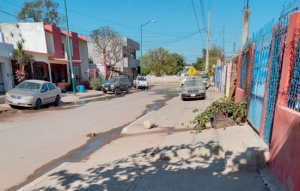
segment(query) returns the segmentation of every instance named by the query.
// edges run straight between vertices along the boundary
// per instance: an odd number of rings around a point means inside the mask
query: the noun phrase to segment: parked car
[[[142,88],[147,89],[149,88],[149,84],[146,78],[147,77],[139,76],[133,81],[133,86],[138,89],[138,88]]]
[[[61,96],[61,89],[57,87],[53,84],[49,82],[40,80],[26,80],[19,84],[18,86],[11,90],[6,93],[5,98],[5,103],[6,103],[12,106],[33,107],[36,109],[40,109],[43,105],[47,104],[54,103],[55,106],[58,106],[60,102]]]
[[[130,93],[131,91],[132,85],[129,79],[126,77],[122,75],[118,75],[120,76],[115,76],[108,80],[102,87],[103,93],[107,93],[109,91],[114,92],[116,95],[120,93],[120,91],[127,91],[125,92]]]
[[[191,79],[201,79],[202,81],[202,77],[200,76],[191,76],[187,77],[181,80],[180,85],[182,88],[186,80]]]
[[[203,83],[203,82],[202,78],[198,78],[192,77],[194,78],[188,79],[186,80],[182,88],[181,96],[182,100],[191,99],[196,99],[201,98],[205,99],[206,95],[206,89]]]
[[[208,77],[208,75],[204,75],[202,76],[203,82],[204,86],[205,84],[206,89],[208,89],[210,85],[209,75]]]

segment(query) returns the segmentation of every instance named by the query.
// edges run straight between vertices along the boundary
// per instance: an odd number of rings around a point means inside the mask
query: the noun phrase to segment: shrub
[[[98,90],[102,87],[103,83],[103,80],[100,78],[92,78],[90,81],[90,88],[92,88],[94,90]]]
[[[197,132],[201,132],[203,128],[205,128],[207,123],[211,121],[213,117],[221,113],[229,115],[232,115],[235,121],[239,124],[241,123],[241,119],[246,116],[247,116],[247,98],[243,98],[245,99],[239,103],[237,103],[232,100],[227,100],[223,98],[214,102],[210,106],[206,108],[204,112],[196,116],[194,120],[190,121],[190,124],[193,125],[193,129]],[[198,108],[193,110],[194,113],[199,112]]]

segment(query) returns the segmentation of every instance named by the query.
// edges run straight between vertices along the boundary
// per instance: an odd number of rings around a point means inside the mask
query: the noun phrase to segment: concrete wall
[[[88,41],[88,58],[92,59],[93,63],[97,64],[98,66],[99,64],[103,65],[103,55],[97,51],[97,50],[94,45],[91,41]]]
[[[277,100],[277,104],[275,109],[275,113],[273,127],[271,143],[270,152],[269,166],[276,176],[283,184],[287,190],[295,191],[300,189],[300,183],[299,179],[300,171],[300,167],[299,163],[300,159],[300,151],[299,147],[300,143],[300,113],[286,107],[287,99],[286,94],[282,93],[279,93]],[[291,69],[294,62],[289,61],[294,59],[291,56],[291,50],[287,48],[284,54],[283,63],[280,83],[279,92],[285,92],[288,90],[289,81],[291,76]],[[291,15],[288,28],[286,39],[286,43],[289,44],[292,40],[295,29],[299,29],[300,23],[300,13],[297,12]],[[298,39],[294,39],[298,42],[299,36]]]
[[[131,47],[136,50],[140,50],[140,44],[137,42],[129,38],[125,37],[123,37],[124,42],[124,46],[126,46]]]
[[[79,46],[80,58],[81,62],[82,60],[81,67],[82,81],[89,81],[88,77],[88,73],[87,73],[89,65],[88,60],[88,50],[87,43],[85,42],[79,42]]]
[[[173,83],[177,84],[178,82],[178,87],[180,87],[180,81],[186,77],[169,76],[161,77],[157,77],[147,76],[147,79],[150,85],[155,84],[160,84]]]
[[[20,33],[25,41],[24,46],[24,50],[29,50],[35,52],[48,53],[47,49],[46,38],[44,27],[43,23],[39,22],[35,22],[37,23],[18,23],[19,27],[20,28],[17,28],[15,23],[0,23],[0,25],[6,39],[6,43],[8,43],[13,44],[15,48],[16,46],[16,42],[20,39],[19,35]],[[13,33],[15,37],[11,37],[10,33]]]

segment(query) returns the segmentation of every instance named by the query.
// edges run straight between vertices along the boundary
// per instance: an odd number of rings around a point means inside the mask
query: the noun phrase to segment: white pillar
[[[47,63],[48,67],[49,77],[50,82],[52,82],[51,70],[50,63]]]

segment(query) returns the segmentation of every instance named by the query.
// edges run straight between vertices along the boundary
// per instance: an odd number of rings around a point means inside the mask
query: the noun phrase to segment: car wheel
[[[104,90],[103,89],[103,93],[106,94],[108,92]]]
[[[54,102],[54,106],[59,106],[60,102],[60,97],[57,95]]]
[[[129,93],[127,94],[131,93],[131,87],[128,87],[126,93]]]
[[[119,88],[118,87],[114,89],[116,90],[114,91],[115,95],[119,94]]]
[[[36,110],[41,109],[42,105],[42,103],[41,99],[37,99],[35,104],[35,108]]]
[[[180,98],[183,100],[181,101],[185,101],[187,99],[183,98]]]

